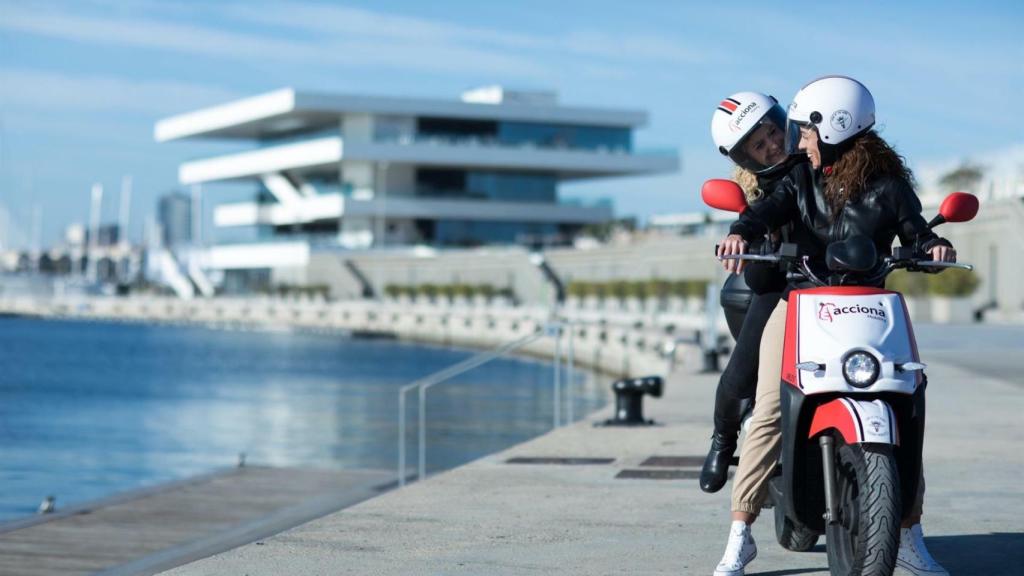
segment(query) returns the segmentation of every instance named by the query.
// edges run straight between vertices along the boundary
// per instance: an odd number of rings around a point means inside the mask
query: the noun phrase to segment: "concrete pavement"
[[[649,456],[702,456],[707,448],[713,392],[717,377],[683,371],[671,375],[664,398],[646,400],[647,413],[662,425],[639,429],[594,428],[592,422],[609,417],[610,410],[526,443],[269,538],[165,573],[173,576],[315,574],[643,574],[710,575],[723,550],[728,526],[728,487],[714,496],[700,492],[696,479],[655,480],[615,478],[621,470],[636,470]],[[934,355],[922,351],[929,368],[928,436],[925,449],[927,488],[924,525],[929,548],[953,575],[1010,575],[1024,572],[1024,491],[1020,478],[1024,457],[1019,445],[1024,398],[1020,372],[981,375],[952,366],[954,353],[937,346]],[[746,573],[777,576],[828,574],[823,539],[811,553],[789,553],[776,544],[770,514],[753,528],[760,554]],[[534,465],[505,463],[512,457],[614,457],[610,465]],[[1006,349],[1002,360],[1012,366],[1021,350]],[[698,465],[674,470],[695,475]]]

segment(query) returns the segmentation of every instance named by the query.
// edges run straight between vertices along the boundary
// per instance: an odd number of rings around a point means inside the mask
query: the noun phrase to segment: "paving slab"
[[[169,576],[316,574],[434,575],[621,574],[711,574],[724,548],[728,527],[729,488],[711,496],[700,491],[695,476],[711,431],[711,407],[717,376],[678,372],[669,377],[664,398],[646,400],[647,412],[659,425],[642,428],[601,428],[594,424],[610,416],[610,408],[538,438],[274,536],[167,572]],[[1024,569],[1024,488],[1019,477],[1024,469],[1024,450],[1020,449],[1024,400],[1020,372],[981,375],[949,364],[956,355],[946,351],[929,358],[928,433],[925,449],[927,488],[924,523],[927,541],[935,557],[954,574],[1017,575]],[[810,553],[789,553],[776,544],[772,524],[767,517],[753,526],[760,553],[747,575],[828,575],[823,539]],[[511,458],[611,458],[612,463],[538,464],[508,463]],[[669,479],[616,478],[625,470],[674,470]],[[642,466],[652,456],[691,457],[676,467]]]
[[[324,470],[293,468],[246,467],[231,469],[120,494],[102,500],[80,504],[55,513],[0,524],[0,574],[24,576],[64,576],[80,574],[127,575],[152,574],[271,535],[379,494],[393,484],[391,474],[372,470]]]

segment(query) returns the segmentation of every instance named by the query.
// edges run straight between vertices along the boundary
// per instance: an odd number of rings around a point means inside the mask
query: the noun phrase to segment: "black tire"
[[[860,444],[840,444],[836,456],[836,477],[840,520],[826,527],[827,553],[832,576],[889,576],[894,572],[899,542],[901,508],[899,475],[892,448],[888,445]]]
[[[802,524],[797,523],[786,517],[782,506],[776,505],[774,509],[775,527],[777,540],[782,547],[788,550],[798,552],[806,552],[811,550],[816,544],[819,538],[819,533],[808,528]]]

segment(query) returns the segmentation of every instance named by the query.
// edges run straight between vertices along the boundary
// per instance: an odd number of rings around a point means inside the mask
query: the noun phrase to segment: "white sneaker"
[[[897,561],[898,574],[900,569],[915,576],[949,576],[948,572],[930,555],[924,543],[922,529],[920,524],[914,524],[910,529],[902,528],[900,538]]]
[[[755,558],[757,554],[756,544],[752,536],[749,525],[742,521],[732,521],[729,538],[725,552],[715,571],[713,576],[743,576],[745,566]]]

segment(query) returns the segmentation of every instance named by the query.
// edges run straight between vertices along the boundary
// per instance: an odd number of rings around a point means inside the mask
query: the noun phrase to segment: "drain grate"
[[[703,456],[652,456],[640,463],[640,467],[663,467],[672,468],[695,467],[702,467],[705,459]]]
[[[617,479],[640,479],[663,480],[690,479],[697,479],[701,473],[697,470],[659,469],[623,469],[614,477]]]
[[[522,464],[545,465],[604,465],[613,463],[615,458],[596,458],[574,457],[514,457],[506,460],[506,464]]]

